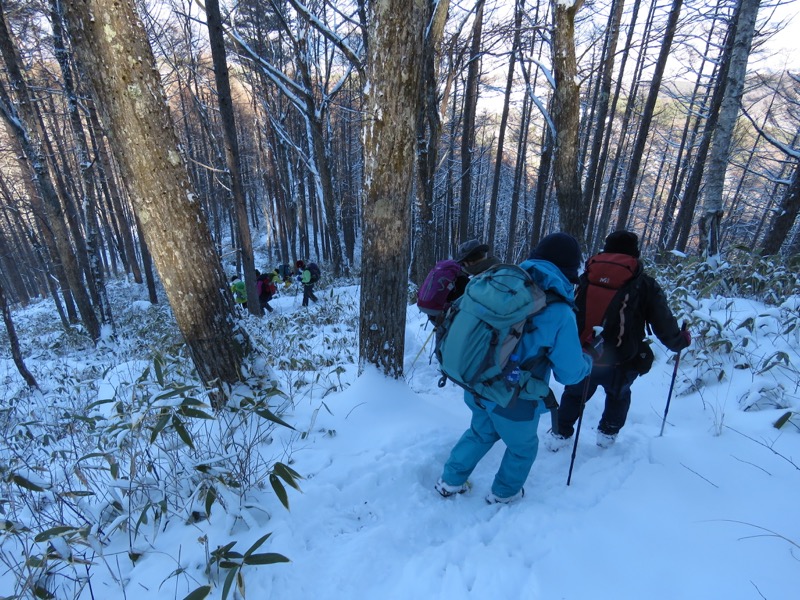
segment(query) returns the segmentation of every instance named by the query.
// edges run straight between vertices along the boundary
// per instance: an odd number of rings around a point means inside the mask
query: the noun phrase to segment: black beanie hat
[[[557,232],[544,237],[531,253],[529,258],[549,261],[559,268],[567,279],[574,284],[578,284],[578,271],[581,265],[581,252],[580,247],[576,239],[570,235],[562,232]]]
[[[612,233],[605,240],[604,252],[609,253],[614,253],[625,254],[637,258],[641,255],[638,245],[638,236],[632,232],[624,230],[620,230]]]

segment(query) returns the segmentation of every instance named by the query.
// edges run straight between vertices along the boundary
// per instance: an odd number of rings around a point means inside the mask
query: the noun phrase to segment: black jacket
[[[679,326],[669,307],[664,291],[654,278],[644,272],[641,261],[627,254],[601,253],[590,258],[586,264],[586,270],[581,276],[576,301],[578,309],[578,325],[583,345],[592,345],[592,329],[588,325],[605,324],[604,337],[604,354],[597,364],[618,364],[638,352],[645,335],[645,329],[648,325],[659,340],[672,351],[677,352],[687,346]]]

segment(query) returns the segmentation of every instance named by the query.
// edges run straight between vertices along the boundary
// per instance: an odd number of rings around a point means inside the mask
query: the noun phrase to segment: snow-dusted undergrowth
[[[39,302],[14,314],[26,362],[42,389],[27,390],[4,349],[0,374],[0,508],[4,525],[0,534],[0,586],[4,595],[64,598],[135,597],[143,588],[162,598],[244,595],[246,580],[271,597],[317,597],[310,573],[289,575],[279,563],[292,559],[294,569],[320,569],[331,578],[368,544],[373,526],[387,516],[339,498],[344,491],[366,497],[391,480],[400,503],[392,509],[395,526],[406,530],[410,539],[394,539],[393,529],[381,529],[385,544],[408,545],[423,557],[428,549],[414,544],[430,535],[448,536],[428,511],[439,501],[428,493],[452,438],[434,441],[430,436],[462,425],[436,426],[462,413],[456,389],[437,390],[425,321],[410,307],[406,337],[406,382],[389,382],[371,374],[356,378],[358,287],[331,287],[320,291],[321,302],[304,310],[293,287],[274,301],[275,312],[263,318],[241,317],[257,351],[224,411],[213,414],[166,306],[150,306],[141,287],[121,282],[110,288],[117,328],[95,348],[79,333],[61,331],[50,302]],[[659,272],[677,315],[688,320],[696,342],[682,357],[674,402],[694,400],[708,422],[708,440],[731,433],[750,446],[767,449],[800,478],[798,460],[775,442],[783,436],[797,437],[800,331],[797,275],[768,261],[712,269],[685,261]],[[398,574],[379,576],[393,554],[368,573],[358,568],[336,597],[367,597]],[[438,597],[431,582],[460,576],[415,562],[423,575],[414,582],[410,572],[397,592]],[[633,412],[627,430],[631,444],[615,478],[640,470],[634,454],[644,442],[638,427],[647,417]],[[641,381],[663,386],[675,360],[656,345],[657,369]],[[532,474],[547,493],[561,499],[563,491],[548,479],[552,463],[540,456]],[[747,429],[743,414],[768,410],[774,438]],[[409,406],[375,422],[366,405],[383,406],[395,396]],[[615,463],[598,461],[575,474],[597,485]],[[476,536],[489,535],[480,519],[455,512],[456,528],[475,527]],[[342,438],[336,448],[366,447],[344,462],[325,443]],[[797,557],[797,531],[771,531]],[[420,453],[435,452],[415,476],[399,469],[419,469]],[[598,504],[590,495],[577,498],[580,511]],[[480,597],[483,584],[464,582],[472,597]],[[589,419],[603,404],[597,397],[587,407]],[[300,501],[300,516],[285,511]],[[532,591],[517,597],[549,597]],[[500,589],[513,589],[513,576]],[[721,289],[742,295],[719,295]]]

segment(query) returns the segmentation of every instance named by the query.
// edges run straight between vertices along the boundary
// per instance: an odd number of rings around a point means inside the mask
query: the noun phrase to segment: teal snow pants
[[[540,416],[543,409],[541,403],[519,399],[504,409],[493,402],[483,401],[481,406],[477,404],[471,394],[465,393],[464,401],[472,412],[471,424],[453,448],[443,470],[442,479],[448,485],[458,486],[465,483],[478,463],[499,439],[507,446],[492,486],[492,493],[501,498],[506,498],[514,495],[521,489],[527,478],[537,455],[538,447],[538,439],[537,430]]]

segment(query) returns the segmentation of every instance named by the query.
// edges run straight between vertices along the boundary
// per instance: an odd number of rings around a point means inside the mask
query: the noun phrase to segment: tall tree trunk
[[[11,349],[12,358],[18,371],[30,388],[38,388],[38,385],[34,377],[27,368],[23,360],[18,337],[15,329],[10,310],[1,281],[0,282],[0,311],[2,313]]]
[[[359,367],[362,371],[367,364],[376,365],[380,371],[393,378],[402,377],[408,284],[410,207],[415,145],[415,124],[421,71],[425,6],[424,0],[382,0],[371,5],[370,34],[370,51],[368,63],[367,106],[364,138],[365,146],[364,231],[360,322]]]
[[[613,73],[616,50],[624,4],[624,0],[613,0],[608,23],[603,51],[603,69],[598,88],[597,109],[591,147],[583,193],[583,206],[591,207],[593,198],[596,197],[595,189],[599,191],[605,160],[601,163],[600,158],[606,140],[611,137],[606,131],[606,122],[608,116]],[[593,239],[592,230],[594,219],[593,211],[589,212],[589,225],[587,233],[587,242],[591,243]]]
[[[685,251],[700,190],[709,149],[720,111],[735,37],[738,18],[735,14],[729,21],[724,47],[720,54],[718,75],[715,81],[714,91],[707,112],[707,117],[701,140],[687,181],[674,227],[669,240],[667,247]]]
[[[800,208],[800,163],[795,168],[790,184],[784,196],[779,210],[776,214],[764,239],[764,244],[761,250],[761,256],[777,254],[786,240],[797,219]]]
[[[17,100],[16,108],[11,105],[9,96],[0,83],[0,112],[9,129],[17,140],[27,159],[27,166],[36,189],[41,195],[48,223],[53,235],[64,270],[68,285],[79,311],[82,322],[92,340],[96,342],[100,339],[100,324],[81,276],[81,270],[76,256],[71,245],[60,201],[50,175],[45,159],[41,151],[41,142],[36,126],[38,119],[31,101],[31,96],[19,65],[19,61],[6,23],[4,10],[0,2],[0,48]]]
[[[98,204],[94,182],[91,175],[88,144],[79,112],[77,95],[64,41],[59,0],[51,0],[51,23],[53,31],[54,52],[62,74],[65,94],[66,93],[70,124],[77,153],[78,168],[81,172],[84,196],[82,220],[86,234],[86,246],[85,251],[88,262],[88,271],[86,275],[94,301],[105,323],[113,327],[113,323],[110,304],[105,286],[105,278],[101,266],[101,250],[99,246],[99,233],[96,223],[96,215]],[[77,240],[82,234],[77,230],[72,237]]]
[[[706,257],[719,255],[720,223],[723,213],[723,189],[733,132],[739,113],[744,86],[747,64],[750,52],[760,0],[738,0],[736,31],[723,98],[710,152],[708,168],[706,172],[706,180],[704,200],[704,214],[700,230],[705,233],[700,239],[701,250],[705,251]]]
[[[79,63],[90,78],[107,119],[109,135],[143,231],[177,322],[193,358],[201,380],[210,387],[238,382],[243,355],[242,346],[234,337],[233,307],[224,273],[199,202],[192,190],[165,99],[158,70],[143,27],[130,1],[108,0],[65,0],[65,17]],[[215,406],[220,407],[224,399],[214,393]]]
[[[555,157],[553,169],[557,200],[560,211],[561,229],[582,242],[585,240],[585,229],[588,218],[588,207],[582,205],[581,183],[578,172],[579,128],[580,120],[580,93],[578,81],[574,38],[576,14],[583,4],[583,0],[575,0],[572,4],[554,0],[553,61],[555,80],[555,89],[553,107],[553,119],[556,131]]]
[[[521,30],[525,0],[516,0],[514,12],[514,34],[509,62],[504,99],[498,133],[498,138],[489,205],[489,213],[487,229],[484,236],[491,250],[494,251],[497,214],[497,206],[504,151],[504,143],[514,79],[514,72],[517,54],[520,50]]]
[[[634,143],[623,189],[621,194],[616,225],[617,230],[626,228],[642,159],[664,72],[671,48],[683,0],[673,0],[662,42],[660,53],[656,64],[647,99],[644,106],[636,139]]]
[[[242,183],[240,156],[226,55],[220,10],[218,0],[205,0],[205,6],[217,93],[217,98],[222,125],[226,164],[231,183],[231,190],[245,280],[248,308],[249,312],[254,315],[263,314],[257,291],[253,248],[245,196]]]
[[[517,235],[520,197],[522,188],[524,184],[524,174],[526,170],[527,158],[528,131],[532,114],[532,103],[528,95],[524,95],[520,127],[520,134],[518,139],[517,154],[512,191],[510,201],[510,210],[508,230],[508,238],[505,259],[507,263],[517,262],[518,252],[521,246],[528,243],[528,239],[519,240]]]
[[[470,215],[472,192],[472,178],[473,156],[475,148],[475,123],[478,95],[478,86],[480,71],[480,52],[482,35],[483,15],[485,0],[477,0],[475,20],[473,26],[464,102],[462,129],[461,158],[460,203],[459,236],[458,241],[463,242],[471,238]]]
[[[423,49],[423,73],[420,87],[419,112],[416,125],[417,131],[417,203],[419,207],[419,217],[420,229],[416,238],[416,246],[413,258],[411,280],[421,284],[435,260],[435,240],[437,231],[434,225],[434,211],[436,172],[439,155],[438,150],[441,137],[441,122],[438,92],[437,51],[444,29],[450,0],[437,1],[427,0],[427,16],[429,23],[426,32]]]

